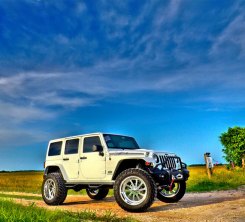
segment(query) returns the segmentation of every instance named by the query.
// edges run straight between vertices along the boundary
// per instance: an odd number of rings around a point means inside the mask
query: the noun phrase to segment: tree
[[[232,127],[234,128],[229,128],[227,132],[222,133],[220,137],[220,140],[224,148],[221,150],[224,152],[226,161],[231,162],[231,161],[235,163],[235,165],[240,166],[242,166],[242,158],[244,164],[245,152],[245,128],[237,127]]]

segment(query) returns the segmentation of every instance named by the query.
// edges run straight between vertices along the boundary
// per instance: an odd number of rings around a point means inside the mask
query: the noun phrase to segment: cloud
[[[48,106],[61,106],[62,108],[66,108],[68,109],[80,107],[88,106],[92,105],[95,101],[91,98],[80,98],[77,96],[66,96],[58,95],[56,92],[52,91],[54,92],[45,93],[45,92],[39,95],[34,96],[28,95],[25,97],[27,98],[31,101],[36,104],[42,104]]]
[[[201,107],[208,111],[221,111],[224,107],[235,108],[244,107],[245,100],[243,96],[245,91],[244,59],[245,37],[244,28],[245,18],[243,8],[240,3],[224,3],[211,6],[205,2],[198,3],[191,1],[172,0],[168,1],[118,1],[114,2],[102,1],[91,4],[65,1],[61,2],[41,1],[37,2],[23,1],[21,3],[4,1],[0,7],[1,26],[0,47],[0,131],[1,143],[7,145],[12,141],[12,145],[17,142],[17,138],[21,138],[21,143],[46,140],[49,136],[48,131],[65,125],[64,116],[77,111],[82,113],[87,107],[100,105],[104,102],[127,103],[138,105],[165,106],[165,102],[170,101],[178,106],[189,107]],[[71,117],[71,125],[75,118],[81,119],[77,117]]]
[[[19,147],[24,145],[26,146],[35,143],[46,141],[49,139],[50,139],[50,134],[46,133],[42,130],[34,129],[23,129],[23,127],[19,127],[15,126],[16,127],[11,127],[5,128],[1,127],[0,130],[1,145],[0,149],[3,150],[3,149],[7,149],[15,147]]]
[[[19,123],[25,121],[37,120],[41,120],[45,119],[46,120],[54,117],[54,113],[49,111],[48,113],[47,111],[37,107],[18,105],[18,103],[8,103],[0,101],[0,108],[1,106],[0,113],[0,119],[2,123],[5,122],[11,124],[12,122],[17,123]]]
[[[241,58],[244,57],[245,53],[245,33],[244,29],[245,21],[245,13],[241,11],[241,14],[238,14],[229,24],[219,36],[213,45],[211,51],[210,50],[211,55],[220,56],[221,54],[224,56],[228,56],[229,54],[229,57],[234,56],[234,55]]]

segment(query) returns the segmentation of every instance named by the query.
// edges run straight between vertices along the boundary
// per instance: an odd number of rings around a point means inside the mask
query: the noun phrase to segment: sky
[[[48,141],[55,138],[94,132],[102,132],[122,134],[134,136],[141,147],[162,151],[176,152],[187,164],[204,163],[203,156],[204,152],[210,152],[214,160],[220,163],[224,163],[222,148],[219,138],[221,133],[234,126],[245,127],[245,1],[183,0],[117,0],[80,1],[32,0],[0,0],[0,158],[0,170],[42,170]]]

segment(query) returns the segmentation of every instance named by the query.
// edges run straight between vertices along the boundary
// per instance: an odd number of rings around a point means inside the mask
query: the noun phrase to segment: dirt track
[[[35,202],[37,206],[44,207],[50,209],[56,209],[74,211],[87,210],[91,210],[95,211],[99,214],[107,211],[111,211],[119,216],[129,216],[145,222],[156,221],[206,221],[230,221],[245,222],[245,187],[236,190],[199,193],[192,193],[186,194],[182,200],[175,204],[168,204],[156,201],[148,211],[144,213],[127,213],[118,206],[113,197],[109,197],[102,201],[94,201],[85,196],[68,196],[64,204],[60,206],[56,207],[47,206],[43,201],[29,200],[15,200],[24,204]]]

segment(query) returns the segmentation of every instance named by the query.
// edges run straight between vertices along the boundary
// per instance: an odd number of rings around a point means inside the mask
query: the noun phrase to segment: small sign
[[[206,157],[207,164],[208,168],[213,168],[213,164],[212,157]]]

